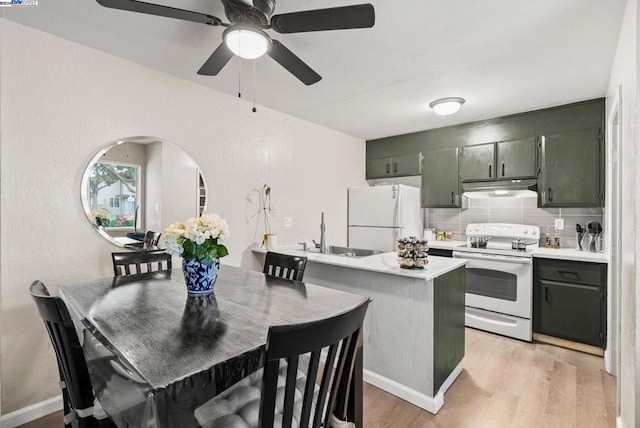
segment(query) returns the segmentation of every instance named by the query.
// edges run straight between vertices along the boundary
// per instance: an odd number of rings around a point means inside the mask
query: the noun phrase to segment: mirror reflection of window
[[[139,205],[138,197],[141,169],[140,165],[111,162],[98,162],[93,165],[90,173],[89,188],[90,209],[92,213],[99,211],[103,215],[96,216],[96,223],[104,228],[134,227],[136,219],[136,209]]]
[[[82,180],[82,203],[88,220],[95,230],[103,237],[118,246],[122,247],[140,242],[148,231],[161,233],[172,223],[201,215],[206,211],[207,201],[207,186],[201,171],[194,159],[185,151],[179,147],[155,137],[139,136],[117,140],[102,148],[93,158],[85,170]]]

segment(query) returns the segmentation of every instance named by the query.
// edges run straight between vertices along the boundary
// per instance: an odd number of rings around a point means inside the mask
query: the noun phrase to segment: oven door
[[[466,270],[466,306],[502,313],[524,318],[530,319],[532,314],[532,259],[527,257],[519,257],[472,253],[467,253],[457,251],[453,253],[453,257],[467,259]]]

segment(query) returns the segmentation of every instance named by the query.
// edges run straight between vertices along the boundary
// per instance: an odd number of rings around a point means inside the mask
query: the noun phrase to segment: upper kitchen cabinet
[[[461,149],[461,176],[463,182],[486,181],[508,179],[535,178],[537,174],[536,165],[536,138],[527,138],[500,142],[466,146]]]
[[[491,143],[463,147],[461,150],[461,173],[462,181],[483,181],[495,179],[495,144]]]
[[[367,157],[366,172],[366,178],[370,179],[396,177],[421,175],[421,153],[410,153],[412,154],[396,155],[389,157]]]
[[[451,202],[451,189],[435,189],[428,183],[441,180],[431,171],[438,169],[447,176],[441,179],[450,186],[458,184],[451,181],[451,171],[458,170],[460,187],[470,189],[479,188],[487,182],[494,186],[501,181],[529,180],[537,186],[540,207],[596,207],[604,205],[604,141],[601,137],[605,130],[605,98],[601,98],[478,121],[392,136],[367,141],[366,147],[367,163],[367,178],[393,177],[393,162],[397,154],[416,153],[440,153],[448,164],[438,164],[432,159],[425,159],[423,167],[433,170],[423,172],[423,185],[428,185],[423,203],[424,207],[458,207],[462,201],[455,202],[456,188]],[[458,160],[445,156],[451,154],[453,149],[458,149]],[[377,158],[385,158],[377,168],[373,161]],[[398,172],[402,169],[398,162]]]
[[[538,184],[538,198],[540,207],[563,207],[604,206],[604,199],[603,184],[604,179],[603,162],[603,146],[601,129],[592,129],[542,136],[539,144],[540,148],[541,169]]]
[[[425,152],[423,158],[422,181],[421,189],[422,193],[422,208],[447,208],[451,207],[455,208],[461,206],[461,199],[459,183],[459,177],[458,162],[459,152],[458,148],[450,148]]]
[[[510,179],[533,178],[537,176],[536,160],[537,146],[536,144],[537,138],[520,139],[508,141],[504,141],[496,143],[497,160],[496,165],[496,173],[497,179]]]

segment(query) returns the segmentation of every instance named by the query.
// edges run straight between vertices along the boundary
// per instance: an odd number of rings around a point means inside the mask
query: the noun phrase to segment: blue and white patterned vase
[[[182,260],[182,268],[187,288],[188,294],[193,295],[206,295],[212,293],[219,269],[220,265],[220,260],[218,256],[212,265],[204,265],[196,259]]]

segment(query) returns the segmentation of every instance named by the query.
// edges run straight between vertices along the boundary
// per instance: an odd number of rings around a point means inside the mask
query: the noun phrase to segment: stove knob
[[[525,235],[529,233],[530,232],[526,229],[524,229],[523,232]]]

